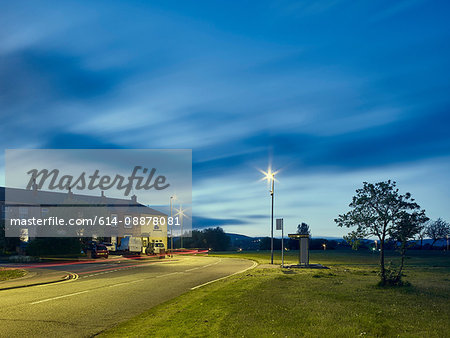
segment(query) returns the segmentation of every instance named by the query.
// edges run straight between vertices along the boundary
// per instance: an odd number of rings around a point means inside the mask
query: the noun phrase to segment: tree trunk
[[[435,242],[436,244],[437,239],[434,239],[431,245],[431,249],[433,249]]]
[[[402,275],[402,271],[404,264],[405,257],[406,251],[406,243],[402,242],[401,247],[401,261],[400,265],[395,281],[396,283],[400,282]]]
[[[421,251],[423,248],[423,239],[422,237],[420,243],[421,243],[420,246]]]
[[[383,241],[380,237],[380,269],[381,281],[383,285],[386,283],[385,263],[384,254],[384,239]]]

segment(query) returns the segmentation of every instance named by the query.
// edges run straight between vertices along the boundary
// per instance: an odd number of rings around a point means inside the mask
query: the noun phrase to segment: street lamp
[[[171,226],[170,230],[171,238],[171,254],[173,257],[173,223],[172,206],[172,200],[176,199],[175,198],[175,196],[170,196],[170,214],[171,222],[170,226]]]
[[[271,186],[270,194],[271,196],[271,264],[273,264],[273,224],[274,204],[274,188],[275,176],[278,172],[279,171],[273,172],[272,171],[270,165],[267,171],[267,172],[260,170],[260,171],[264,176],[262,180],[267,180]]]
[[[181,229],[180,238],[180,248],[183,248],[183,216],[185,216],[187,215],[183,212],[187,209],[183,209],[181,203],[179,209],[176,209],[177,213],[175,215],[180,217],[181,218],[180,223],[180,231]]]

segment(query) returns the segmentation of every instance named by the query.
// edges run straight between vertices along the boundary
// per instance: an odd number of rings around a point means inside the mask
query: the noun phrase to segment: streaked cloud
[[[450,53],[446,2],[427,3],[423,1],[362,3],[330,0],[318,2],[281,1],[226,4],[212,1],[181,3],[154,2],[145,4],[133,1],[112,3],[46,2],[25,6],[9,3],[0,5],[0,140],[5,148],[35,147],[50,148],[193,148],[194,200],[193,211],[199,226],[220,225],[232,231],[257,235],[267,234],[265,215],[269,211],[267,186],[260,182],[258,169],[265,169],[271,157],[275,168],[282,168],[276,202],[277,216],[286,218],[292,231],[300,221],[310,222],[315,235],[341,235],[332,218],[345,207],[358,184],[365,180],[398,179],[403,190],[418,194],[432,217],[450,218],[449,212],[442,202],[450,197],[442,191],[449,167],[450,140],[449,89]]]

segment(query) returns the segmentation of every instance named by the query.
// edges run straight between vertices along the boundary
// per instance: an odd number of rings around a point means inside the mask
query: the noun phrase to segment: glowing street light
[[[170,230],[171,238],[171,254],[173,257],[173,222],[172,205],[172,200],[176,199],[176,198],[175,194],[174,196],[170,196],[170,210],[171,226]]]
[[[183,217],[187,217],[187,215],[183,212],[187,210],[188,209],[183,209],[181,203],[179,209],[176,209],[177,213],[176,212],[175,216],[179,216],[181,218],[180,225],[181,229],[180,238],[180,248],[183,248]]]
[[[279,171],[272,172],[272,170],[270,166],[269,167],[267,171],[268,172],[261,170],[259,171],[265,176],[260,180],[267,180],[270,185],[271,182],[271,188],[270,192],[271,198],[271,250],[271,264],[273,264],[273,224],[274,204],[274,188],[275,176],[278,172]]]

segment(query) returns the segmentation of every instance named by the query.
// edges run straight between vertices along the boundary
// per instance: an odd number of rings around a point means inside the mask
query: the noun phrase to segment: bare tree
[[[440,218],[437,219],[437,220],[429,223],[426,229],[425,233],[428,237],[432,239],[433,241],[431,245],[433,247],[434,245],[438,240],[446,238],[446,236],[450,234],[450,226],[447,222]]]
[[[418,232],[417,237],[420,241],[420,249],[423,249],[423,241],[426,236],[427,226],[429,224],[425,224],[421,229],[419,233]]]

